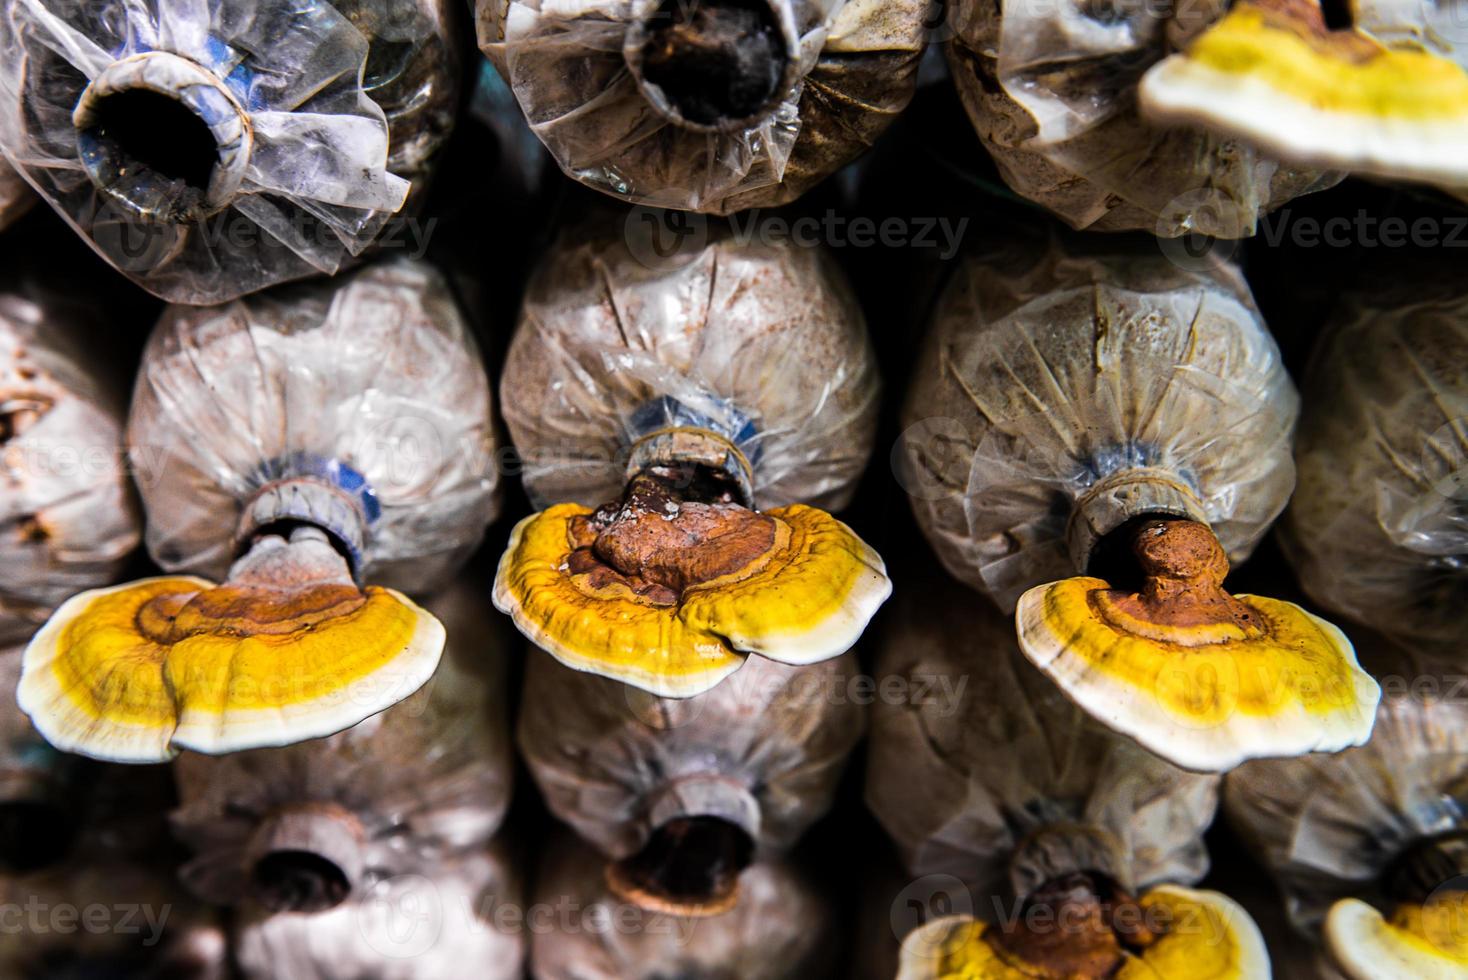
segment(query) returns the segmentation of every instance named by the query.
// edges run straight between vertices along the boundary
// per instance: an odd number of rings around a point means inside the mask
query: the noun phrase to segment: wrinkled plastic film
[[[141,522],[129,482],[122,438],[121,403],[106,381],[110,368],[99,353],[86,349],[82,326],[46,303],[15,294],[0,295],[0,429],[0,465],[7,477],[7,491],[0,499],[0,643],[21,643],[43,624],[57,605],[77,592],[109,583],[116,577],[141,536]]]
[[[865,710],[845,694],[858,669],[853,655],[849,654],[817,664],[795,668],[756,656],[707,693],[680,700],[659,698],[613,680],[571,670],[542,655],[529,656],[516,742],[552,813],[615,861],[637,853],[661,824],[682,816],[711,815],[735,824],[752,838],[761,856],[787,851],[810,824],[829,810],[846,758],[865,730]]]
[[[955,35],[948,45],[949,64],[969,116],[1007,183],[1019,194],[1048,208],[1075,228],[1102,231],[1144,230],[1168,238],[1195,232],[1227,239],[1253,235],[1260,217],[1296,196],[1334,186],[1344,175],[1300,170],[1283,165],[1244,145],[1191,127],[1154,127],[1139,118],[1136,87],[1148,69],[1227,10],[1224,3],[1189,4],[1175,14],[1171,6],[1003,1],[999,4],[962,0],[948,14]]]
[[[909,388],[902,446],[903,480],[924,531],[950,573],[993,597],[1007,611],[1029,587],[1085,572],[1073,541],[1094,539],[1131,518],[1161,511],[1208,522],[1234,563],[1246,557],[1286,504],[1295,479],[1289,446],[1299,400],[1241,276],[1223,263],[1187,271],[1156,255],[1074,255],[1054,245],[1042,255],[978,255],[958,269],[939,303]]]
[[[925,5],[911,0],[880,4],[865,0],[772,0],[770,7],[782,32],[789,62],[776,98],[753,118],[731,127],[684,125],[660,92],[643,85],[628,52],[635,52],[643,20],[656,14],[658,3],[632,0],[482,0],[477,4],[480,45],[507,78],[531,126],[568,176],[613,196],[645,205],[726,214],[746,208],[786,203],[865,149],[911,98],[923,44]]]
[[[413,181],[451,126],[454,82],[442,0],[390,3],[368,0],[279,5],[268,0],[221,3],[108,0],[82,5],[59,0],[11,0],[0,17],[0,143],[10,161],[102,257],[146,289],[172,302],[218,303],[278,282],[337,270],[364,251],[405,201]],[[199,121],[216,152],[207,188],[134,159],[116,129],[151,120],[107,117],[107,100],[141,93],[156,101],[138,116],[156,115],[157,100],[172,100]]]
[[[472,550],[499,506],[490,391],[477,348],[442,276],[426,264],[397,260],[363,269],[345,280],[296,287],[208,309],[174,307],[166,311],[149,342],[138,377],[129,426],[130,455],[149,518],[148,550],[164,569],[221,577],[235,556],[244,508],[268,488],[293,479],[325,485],[353,503],[363,522],[365,544],[358,577],[421,595],[442,583]]]
[[[708,430],[735,448],[749,464],[756,506],[766,508],[798,501],[837,510],[847,503],[868,458],[874,436],[879,385],[861,313],[836,266],[820,251],[717,242],[663,262],[644,263],[625,241],[601,237],[590,242],[565,239],[546,257],[530,284],[502,378],[502,402],[510,433],[523,465],[523,483],[537,508],[568,501],[593,507],[621,497],[633,448],[662,431],[683,428]]]
[[[1108,869],[1124,887],[1139,889],[1162,882],[1193,884],[1203,877],[1209,864],[1202,836],[1214,817],[1220,782],[1217,776],[1183,772],[1090,719],[1019,655],[1011,621],[951,583],[932,579],[900,596],[880,642],[877,675],[880,685],[904,681],[907,699],[878,698],[874,706],[865,793],[867,802],[895,843],[909,875],[951,875],[969,888],[978,916],[989,914],[988,897],[1008,894],[1015,856],[1035,832],[1052,827],[1084,849],[1090,840],[1110,840],[1120,866]],[[1078,849],[1074,857],[1091,870],[1096,852]]]
[[[1460,701],[1394,697],[1381,701],[1371,742],[1338,754],[1249,762],[1226,777],[1225,814],[1282,885],[1290,918],[1296,927],[1314,936],[1334,901],[1352,895],[1370,895],[1379,878],[1413,842],[1468,825],[1468,712]]]
[[[1468,294],[1451,288],[1428,289],[1421,285],[1345,301],[1313,360],[1304,386],[1308,396],[1295,449],[1300,481],[1282,529],[1287,552],[1308,595],[1327,608],[1396,637],[1440,644],[1443,654],[1457,659],[1468,636],[1464,605],[1468,600]]]

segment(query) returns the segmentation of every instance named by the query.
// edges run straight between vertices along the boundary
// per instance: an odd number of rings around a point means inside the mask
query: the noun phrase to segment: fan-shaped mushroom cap
[[[444,645],[444,628],[434,617],[395,590],[352,585],[344,563],[319,532],[297,531],[290,544],[272,535],[238,563],[228,584],[218,586],[193,577],[164,577],[83,593],[67,601],[28,645],[17,699],[46,739],[61,749],[119,762],[164,762],[184,748],[214,754],[293,742],[341,731],[414,693],[433,673]]]
[[[1272,975],[1269,957],[1259,929],[1243,907],[1218,892],[1196,890],[1161,884],[1137,901],[1142,921],[1159,923],[1165,927],[1138,949],[1126,938],[1106,960],[1105,972],[1064,973],[1073,980],[1091,977],[1119,980],[1267,980]],[[897,980],[1031,980],[1061,976],[1044,963],[1026,959],[1004,944],[1003,928],[960,916],[932,920],[904,940]],[[1082,938],[1092,939],[1088,922]]]
[[[1468,893],[1457,890],[1425,905],[1403,904],[1387,920],[1375,907],[1356,899],[1342,899],[1331,908],[1325,924],[1325,937],[1330,954],[1350,980],[1459,980],[1468,970]]]
[[[1137,532],[1136,551],[1147,583],[1139,594],[1116,590],[1099,578],[1079,577],[1032,589],[1021,598],[1016,614],[1020,646],[1028,657],[1086,711],[1177,765],[1197,771],[1227,771],[1249,758],[1335,751],[1369,739],[1380,688],[1359,666],[1349,640],[1337,627],[1288,602],[1253,596],[1231,596],[1221,588],[1229,561],[1209,529],[1195,522],[1170,520],[1145,523]]]
[[[794,505],[759,514],[738,505],[669,504],[615,541],[593,529],[587,509],[568,503],[522,520],[513,532],[495,582],[494,601],[533,642],[568,666],[619,680],[663,697],[688,697],[706,692],[740,667],[748,653],[799,666],[841,655],[854,644],[891,589],[881,558],[842,523],[814,508]]]
[[[1419,41],[1393,49],[1359,28],[1329,29],[1319,6],[1310,0],[1247,0],[1233,7],[1221,20],[1147,73],[1138,89],[1143,112],[1155,121],[1197,125],[1263,147],[1265,151],[1295,164],[1455,185],[1468,184],[1468,70]]]

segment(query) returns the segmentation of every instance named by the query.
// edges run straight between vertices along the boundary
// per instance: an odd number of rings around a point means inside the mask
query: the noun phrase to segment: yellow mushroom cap
[[[1325,939],[1332,957],[1351,980],[1459,980],[1468,975],[1468,893],[1452,892],[1436,896],[1425,905],[1407,903],[1398,907],[1389,920],[1371,905],[1356,899],[1342,899],[1332,907],[1325,924]]]
[[[1390,49],[1359,29],[1328,31],[1318,8],[1306,0],[1244,1],[1195,39],[1186,51],[1170,56],[1145,74],[1138,93],[1144,114],[1155,121],[1200,125],[1251,142],[1288,161],[1303,165],[1345,169],[1381,176],[1460,185],[1468,183],[1468,72],[1451,60],[1420,49]]]
[[[266,590],[214,584],[194,577],[161,577],[83,593],[64,603],[26,648],[17,700],[42,735],[57,748],[115,762],[161,762],[186,749],[212,754],[288,744],[341,731],[409,696],[432,676],[444,644],[444,627],[431,615],[394,590],[321,584],[294,590]]]
[[[678,595],[644,593],[601,565],[587,571],[572,565],[577,521],[593,513],[581,505],[561,504],[519,522],[498,567],[494,590],[495,607],[510,615],[523,634],[567,666],[622,681],[660,696],[680,698],[702,694],[737,669],[751,652],[788,664],[808,664],[836,657],[851,647],[892,589],[881,558],[848,527],[822,511],[799,504],[763,512],[773,527],[769,547],[733,571],[687,585]]]
[[[1163,884],[1151,890],[1138,903],[1147,926],[1160,925],[1158,938],[1138,950],[1127,950],[1120,968],[1109,977],[1113,980],[1267,980],[1272,976],[1269,956],[1257,925],[1241,906],[1220,893]],[[962,915],[930,921],[903,941],[897,980],[1047,980],[1058,975],[1018,957],[996,940],[999,928]]]
[[[1257,629],[1243,630],[1231,623],[1163,627],[1133,619],[1113,602],[1108,584],[1099,578],[1078,577],[1030,589],[1021,599],[1016,614],[1020,646],[1027,657],[1088,713],[1177,766],[1199,772],[1226,772],[1249,758],[1298,755],[1313,751],[1333,751],[1364,743],[1369,737],[1381,689],[1358,665],[1352,644],[1337,627],[1286,601],[1243,595],[1233,597],[1254,612]]]

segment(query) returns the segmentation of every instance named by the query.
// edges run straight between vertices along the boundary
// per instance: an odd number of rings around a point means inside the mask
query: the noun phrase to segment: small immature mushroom
[[[185,748],[215,754],[324,736],[349,727],[410,695],[432,675],[445,641],[442,626],[392,585],[428,590],[443,581],[472,550],[496,508],[488,382],[465,324],[436,271],[406,260],[371,267],[341,281],[203,310],[173,307],[152,336],[139,376],[130,423],[130,448],[148,516],[148,550],[164,569],[224,576],[222,584],[190,575],[174,575],[83,593],[67,601],[29,643],[19,693],[20,704],[49,742],[67,750],[115,761],[163,761]]]
[[[1337,754],[1251,762],[1228,775],[1226,799],[1227,816],[1281,884],[1294,926],[1322,942],[1337,968],[1352,980],[1423,980],[1463,976],[1468,968],[1468,935],[1465,931],[1465,885],[1468,881],[1468,825],[1459,803],[1468,787],[1468,710],[1460,700],[1410,695],[1383,698],[1371,742]]]
[[[1294,477],[1289,441],[1299,402],[1274,345],[1238,272],[1221,262],[1185,270],[1155,254],[1052,244],[1040,255],[1020,248],[973,257],[942,296],[911,386],[898,460],[920,524],[950,572],[1016,612],[1024,652],[1094,716],[1185,767],[1218,772],[1252,756],[1344,747],[1367,738],[1377,691],[1340,632],[1286,602],[1231,597],[1220,588],[1230,562],[1245,559],[1288,500]]]
[[[659,980],[670,977],[704,980],[735,977],[768,980],[814,980],[832,975],[834,930],[831,903],[792,865],[778,861],[753,865],[742,874],[739,900],[727,911],[714,917],[683,917],[672,911],[630,907],[603,881],[594,851],[562,832],[545,847],[535,893],[535,907],[571,909],[571,916],[554,919],[554,928],[536,931],[531,939],[530,974],[537,980]]]
[[[969,117],[1007,184],[1021,195],[1046,207],[1074,228],[1101,231],[1143,230],[1167,238],[1193,233],[1233,239],[1253,235],[1259,218],[1299,196],[1328,188],[1343,177],[1283,164],[1247,144],[1197,128],[1155,126],[1138,109],[1138,88],[1152,68],[1199,30],[1226,13],[1227,0],[1198,0],[1184,4],[1131,4],[1107,0],[1069,0],[1041,5],[1020,0],[953,0],[947,14],[953,35],[946,48],[952,75]]]
[[[87,348],[86,324],[72,318],[57,299],[0,293],[0,547],[0,645],[25,643],[62,602],[77,591],[113,582],[140,539],[141,523],[123,457],[121,398],[111,391],[105,351]]]
[[[507,425],[525,466],[524,483],[535,505],[555,504],[517,524],[496,576],[494,600],[529,639],[570,667],[602,674],[668,698],[707,692],[755,653],[793,665],[837,656],[852,646],[891,588],[881,558],[844,524],[807,503],[838,508],[848,500],[871,447],[876,399],[875,370],[860,314],[828,259],[810,250],[716,241],[653,270],[642,263],[623,238],[599,230],[562,240],[531,284],[502,380]]]
[[[1453,56],[1451,44],[1425,30],[1423,36],[1386,43],[1358,25],[1332,23],[1322,0],[1240,0],[1220,21],[1193,37],[1186,47],[1149,70],[1138,89],[1143,113],[1153,121],[1195,125],[1248,142],[1294,165],[1342,169],[1378,176],[1468,186],[1468,72]],[[1392,5],[1409,11],[1416,5]]]
[[[1263,597],[1231,595],[1222,588],[1229,560],[1206,525],[1184,520],[1147,520],[1138,525],[1132,540],[1145,582],[1139,592],[1113,588],[1101,579],[1083,576],[1033,588],[1021,597],[1016,613],[1020,646],[1028,657],[1082,707],[1175,764],[1199,771],[1226,771],[1248,758],[1336,750],[1369,739],[1379,686],[1357,663],[1352,645],[1338,628],[1293,604]]]
[[[138,285],[171,302],[206,304],[223,302],[277,283],[340,270],[374,244],[391,218],[428,177],[432,157],[448,138],[457,109],[458,52],[450,0],[340,0],[299,6],[228,0],[207,4],[146,4],[101,0],[82,9],[58,0],[6,2],[0,28],[0,149],[96,252]]]
[[[915,89],[929,13],[923,0],[851,0],[706,0],[693,6],[669,0],[637,0],[619,5],[553,3],[548,0],[476,0],[480,46],[505,77],[533,129],[568,176],[616,198],[646,205],[721,214],[788,203],[865,151],[907,105]]]
[[[1393,285],[1346,296],[1313,357],[1304,381],[1306,400],[1296,444],[1299,485],[1281,527],[1284,549],[1306,593],[1323,607],[1408,644],[1419,653],[1444,661],[1461,662],[1468,636],[1468,488],[1468,292],[1449,280],[1433,280],[1414,269]]]
[[[857,672],[853,655],[798,668],[754,657],[725,682],[699,696],[682,699],[658,698],[610,679],[568,669],[546,657],[529,658],[517,743],[550,811],[603,853],[607,886],[623,900],[648,910],[687,918],[720,915],[739,904],[744,874],[754,863],[781,855],[830,807],[843,766],[865,727],[862,706],[848,694]]]

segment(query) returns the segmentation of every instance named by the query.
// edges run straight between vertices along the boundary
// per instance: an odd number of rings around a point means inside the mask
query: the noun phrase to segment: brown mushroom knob
[[[1437,53],[1420,41],[1381,41],[1350,23],[1334,24],[1312,0],[1242,0],[1215,24],[1195,36],[1184,50],[1151,67],[1140,83],[1139,98],[1144,115],[1154,121],[1202,127],[1261,147],[1289,163],[1461,186],[1468,183],[1468,74],[1450,55]]]
[[[1092,980],[1114,977],[1125,961],[1127,950],[1142,950],[1159,938],[1147,925],[1141,909],[1134,898],[1117,890],[1104,890],[1090,874],[1076,873],[1048,883],[1027,899],[1013,928],[1002,927],[993,933],[993,944],[1008,958],[1039,968],[1043,975]]]
[[[689,697],[706,691],[740,666],[749,652],[798,665],[838,657],[854,643],[891,588],[880,558],[844,524],[813,508],[798,504],[761,513],[742,506],[715,485],[695,480],[684,485],[672,470],[656,468],[634,476],[620,501],[594,510],[563,504],[525,519],[515,529],[496,576],[494,600],[527,637],[568,666],[621,680],[664,697]]]
[[[607,885],[618,898],[649,911],[688,917],[719,915],[732,909],[737,901],[739,874],[752,863],[753,843],[748,834],[733,824],[715,817],[697,816],[676,818],[658,828],[641,851],[631,857],[609,864],[606,870]]]
[[[1185,520],[1159,519],[1138,524],[1131,545],[1144,582],[1137,592],[1115,589],[1101,579],[1084,576],[1032,588],[1020,600],[1016,614],[1020,644],[1025,654],[1087,712],[1176,765],[1198,771],[1226,771],[1248,758],[1338,750],[1368,739],[1381,691],[1373,679],[1360,668],[1349,640],[1333,625],[1286,601],[1227,593],[1222,586],[1229,567],[1226,554],[1207,525]]]
[[[291,743],[341,731],[409,696],[433,674],[443,647],[444,630],[437,620],[397,592],[373,586],[358,588],[345,561],[321,530],[307,526],[259,535],[222,586],[194,577],[166,576],[84,593],[66,601],[26,648],[17,699],[40,733],[57,748],[113,762],[166,762],[184,748],[212,754]]]

